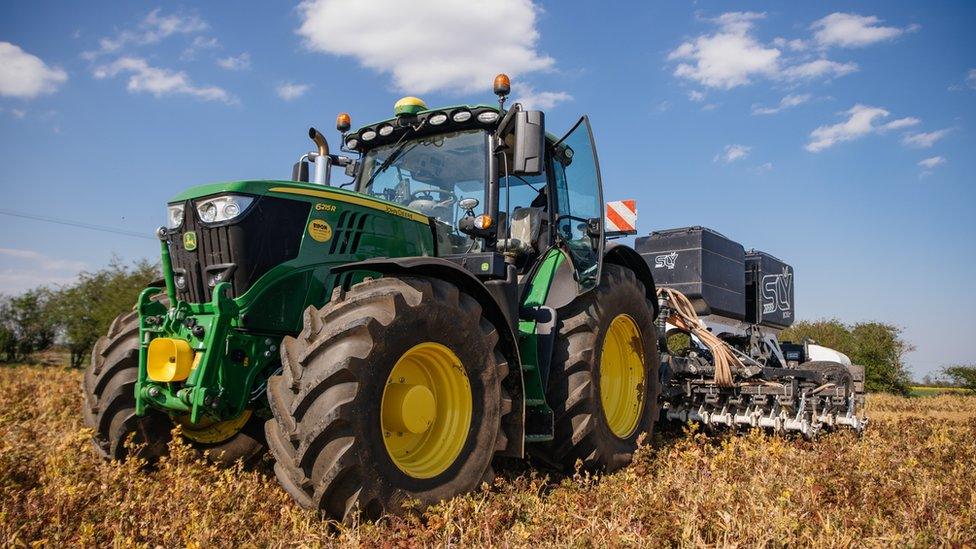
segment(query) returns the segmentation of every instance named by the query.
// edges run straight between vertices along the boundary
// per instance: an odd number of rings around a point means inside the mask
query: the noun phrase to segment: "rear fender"
[[[651,271],[645,260],[632,248],[626,245],[614,243],[609,243],[603,257],[604,263],[612,263],[629,269],[634,272],[638,280],[644,285],[647,299],[653,305],[653,319],[657,319],[659,312],[659,306],[656,293],[656,288]]]

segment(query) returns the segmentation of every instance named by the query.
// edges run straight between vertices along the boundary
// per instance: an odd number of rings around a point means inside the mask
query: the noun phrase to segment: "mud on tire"
[[[545,464],[564,471],[572,471],[578,459],[586,470],[612,471],[629,463],[642,433],[651,434],[659,412],[657,401],[660,393],[659,370],[659,357],[652,315],[653,308],[647,301],[644,287],[631,270],[614,264],[604,264],[600,284],[594,289],[558,311],[558,333],[546,397],[554,413],[554,438],[552,442],[528,445],[530,453]],[[609,327],[614,318],[622,314],[630,315],[639,329],[645,366],[643,396],[643,405],[632,433],[623,439],[611,430],[601,402],[600,366],[603,343]]]
[[[337,290],[325,308],[305,310],[303,332],[296,338],[286,337],[281,347],[282,374],[269,379],[268,396],[274,417],[266,423],[267,439],[276,460],[275,471],[281,485],[304,507],[319,510],[329,517],[346,522],[363,513],[368,518],[401,511],[406,500],[418,500],[421,507],[471,490],[493,476],[490,462],[494,453],[505,448],[507,441],[501,430],[501,418],[511,410],[511,399],[500,384],[509,367],[500,350],[498,331],[484,316],[478,302],[446,281],[416,277],[387,277],[358,283],[346,292]],[[445,346],[458,356],[469,381],[473,407],[470,426],[459,454],[447,468],[432,478],[415,478],[397,467],[384,445],[380,416],[381,400],[389,375],[400,357],[419,343],[429,341]]]

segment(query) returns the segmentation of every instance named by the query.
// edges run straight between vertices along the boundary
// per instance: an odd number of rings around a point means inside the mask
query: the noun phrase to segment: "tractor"
[[[410,96],[395,103],[395,117],[352,130],[348,114],[337,117],[341,154],[334,153],[320,131],[309,129],[316,148],[299,158],[288,181],[240,181],[197,186],[176,196],[168,205],[167,225],[158,229],[163,279],[142,291],[134,310],[118,317],[96,345],[83,381],[85,418],[98,453],[107,459],[160,458],[172,436],[180,436],[218,462],[254,461],[270,450],[279,484],[301,505],[340,521],[400,512],[465,493],[494,478],[493,460],[500,456],[527,457],[561,470],[611,471],[629,463],[641,437],[652,431],[659,414],[658,298],[650,267],[634,249],[607,241],[620,234],[607,229],[600,169],[590,124],[585,115],[561,138],[546,132],[544,113],[505,103],[511,87],[507,75],[493,81],[498,103],[432,108]],[[341,169],[351,181],[332,185],[333,170]]]

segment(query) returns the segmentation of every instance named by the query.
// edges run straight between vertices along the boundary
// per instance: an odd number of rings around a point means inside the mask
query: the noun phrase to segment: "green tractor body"
[[[545,133],[543,113],[481,105],[431,109],[409,97],[397,104],[397,117],[351,131],[340,119],[344,150],[357,158],[333,155],[319,132],[310,131],[318,149],[301,158],[290,181],[243,181],[194,187],[170,201],[168,226],[159,228],[164,281],[142,292],[134,314],[121,316],[96,347],[85,379],[87,423],[94,429],[96,449],[109,458],[126,456],[125,438],[133,435],[150,459],[177,423],[186,437],[225,460],[248,459],[270,445],[282,486],[302,504],[339,519],[396,511],[410,497],[428,503],[471,489],[490,477],[492,457],[533,455],[558,468],[571,469],[579,459],[589,468],[609,470],[623,465],[657,417],[658,361],[653,322],[656,312],[655,290],[647,264],[628,246],[606,246],[601,180],[588,122],[585,117],[561,140]],[[342,165],[353,180],[341,186],[329,185],[332,167]]]

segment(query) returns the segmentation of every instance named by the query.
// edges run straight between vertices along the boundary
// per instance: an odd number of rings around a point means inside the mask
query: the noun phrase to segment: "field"
[[[508,546],[656,546],[664,545],[781,546],[971,546],[976,544],[976,398],[956,395],[908,399],[881,395],[869,397],[869,414],[873,422],[863,437],[837,432],[814,443],[755,434],[711,438],[690,432],[657,435],[629,468],[608,476],[555,477],[516,463],[502,469],[500,478],[482,491],[443,503],[418,517],[392,518],[348,528],[332,524],[294,506],[267,470],[220,470],[204,464],[188,448],[174,444],[170,456],[151,472],[140,471],[137,463],[107,464],[95,461],[79,417],[79,372],[49,367],[0,367],[0,546],[96,546],[385,546],[447,545]]]

